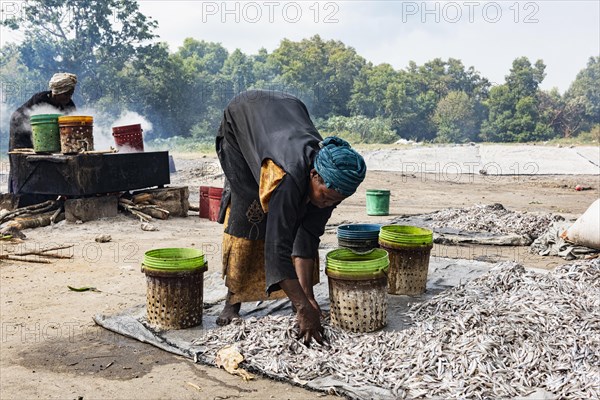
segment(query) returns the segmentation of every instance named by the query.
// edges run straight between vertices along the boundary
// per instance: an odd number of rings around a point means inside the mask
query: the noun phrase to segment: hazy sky
[[[514,59],[524,55],[533,62],[541,58],[545,62],[547,75],[542,85],[545,90],[556,86],[562,91],[566,90],[580,69],[585,67],[589,57],[600,55],[600,1],[417,1],[164,1],[144,0],[140,2],[141,11],[158,21],[160,40],[168,42],[173,52],[188,37],[221,43],[230,51],[239,48],[247,54],[254,54],[263,46],[271,53],[283,38],[298,40],[318,34],[325,40],[332,39],[339,40],[356,49],[359,54],[375,64],[386,62],[398,69],[405,68],[411,59],[420,64],[437,57],[461,59],[466,66],[473,66],[493,83],[503,83]]]
[[[322,38],[339,40],[355,48],[358,53],[375,64],[386,62],[398,69],[405,68],[411,59],[420,64],[437,57],[461,59],[466,66],[473,66],[494,83],[502,83],[515,58],[526,55],[533,62],[541,57],[547,66],[543,88],[557,87],[562,91],[566,90],[578,71],[584,67],[589,57],[600,53],[600,1],[525,1],[521,2],[441,1],[432,2],[412,1],[257,1],[253,2],[189,1],[145,1],[141,3],[143,11],[159,21],[159,35],[175,50],[186,36],[222,43],[229,51],[238,48],[248,54],[254,54],[261,46],[272,52],[282,39],[300,40],[318,33]]]

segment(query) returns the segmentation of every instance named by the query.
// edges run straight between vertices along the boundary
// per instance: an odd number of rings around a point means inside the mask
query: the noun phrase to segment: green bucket
[[[374,249],[368,253],[362,254],[356,253],[349,249],[342,248],[331,251],[326,255],[326,272],[328,276],[341,279],[350,279],[363,280],[384,277],[389,265],[389,259],[387,251],[380,249]]]
[[[366,190],[366,200],[367,214],[377,216],[385,216],[389,214],[389,210],[390,190]]]
[[[46,153],[50,153],[59,152],[61,148],[60,141],[60,136],[58,122],[58,118],[62,114],[42,114],[38,115],[34,115],[30,117],[30,121],[32,132],[33,147],[35,152]]]
[[[164,248],[162,249],[156,249],[148,251],[144,254],[143,265],[144,270],[159,272],[187,272],[196,271],[202,269],[206,269],[206,264],[204,254],[201,250],[188,248]]]
[[[381,228],[379,235],[379,241],[385,244],[389,244],[399,246],[431,246],[433,241],[433,232],[428,229],[413,226],[397,225],[386,225]]]

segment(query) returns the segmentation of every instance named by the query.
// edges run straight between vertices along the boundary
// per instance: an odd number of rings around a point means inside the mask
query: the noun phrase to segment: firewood
[[[134,205],[126,204],[128,203],[121,201],[126,199],[121,199],[119,202],[119,206],[128,211],[132,214],[138,217],[141,221],[146,222],[148,222],[153,219],[152,216],[151,216],[140,211],[138,207]]]
[[[133,209],[128,210],[133,214],[137,216],[141,219],[140,220],[144,222],[148,222],[151,220],[153,220],[153,217],[149,215]]]
[[[170,213],[166,210],[158,208],[153,208],[145,207],[147,208],[142,208],[143,212],[155,218],[159,219],[164,220],[168,219]]]
[[[41,203],[25,207],[19,208],[4,215],[0,219],[0,224],[18,217],[23,217],[42,213],[52,209],[56,206],[57,202],[52,200],[48,200],[48,201]]]
[[[25,258],[21,258],[16,256],[10,255],[0,255],[0,259],[12,260],[14,261],[25,262],[34,263],[51,264],[51,261],[46,260],[42,260]]]
[[[153,197],[153,195],[149,193],[140,193],[142,194],[134,195],[132,199],[134,204],[139,204],[144,203],[150,201]]]
[[[50,223],[53,224],[54,224],[59,221],[57,221],[57,220],[61,212],[63,211],[63,207],[61,206],[53,213],[50,219]]]
[[[8,226],[11,226],[20,230],[27,229],[36,228],[50,225],[54,212],[42,214],[34,217],[25,218],[21,217],[15,219],[8,224]],[[59,222],[63,220],[65,216],[64,213],[60,213],[55,219],[55,222]]]
[[[48,254],[43,254],[50,251],[54,251],[59,250],[71,248],[74,246],[72,245],[64,245],[66,246],[62,246],[52,247],[47,249],[43,249],[38,251],[35,251],[23,252],[15,254],[16,256],[37,255],[41,255],[54,256],[56,255]],[[71,256],[65,256],[65,258],[71,258]]]
[[[44,257],[59,259],[72,259],[73,257],[72,255],[66,256],[68,255],[51,254],[53,253],[36,252],[33,251],[28,253],[27,255],[33,255],[37,256]],[[21,254],[16,254],[13,256],[24,256]]]

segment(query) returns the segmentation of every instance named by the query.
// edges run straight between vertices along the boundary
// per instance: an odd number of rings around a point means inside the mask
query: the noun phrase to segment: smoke
[[[121,115],[117,120],[113,122],[113,126],[124,126],[136,124],[141,124],[142,130],[145,132],[152,131],[153,126],[152,123],[139,114],[135,112],[129,111],[124,111]]]
[[[45,114],[60,114],[64,116],[65,112],[61,111],[57,108],[49,104],[43,103],[45,104],[40,104],[33,106],[29,112],[30,116]]]
[[[94,126],[93,130],[94,142],[94,149],[99,151],[108,150],[112,147],[117,148],[112,134],[112,127],[140,124],[142,125],[143,134],[152,130],[152,123],[138,113],[126,110],[122,112],[120,116],[116,119],[110,115],[89,107],[78,108],[72,115],[88,115],[94,117]],[[119,152],[137,152],[138,150],[126,146],[120,148]]]
[[[29,116],[32,116],[46,114],[56,114],[65,115],[65,113],[57,108],[49,104],[43,103],[45,104],[34,105],[29,111]],[[19,130],[31,131],[31,126],[28,118],[23,118],[20,125],[18,127]]]
[[[96,109],[92,107],[81,107],[69,114],[71,115],[84,116],[92,116],[94,119],[93,135],[94,139],[94,150],[108,150],[112,147],[117,148],[112,134],[112,127],[141,124],[143,132],[143,136],[152,130],[152,123],[138,113],[126,110],[117,118],[109,114]],[[5,112],[0,113],[0,124],[2,135],[0,139],[0,147],[7,148],[8,146],[10,118],[12,113]],[[29,114],[31,116],[43,114],[57,114],[66,115],[66,113],[48,104],[41,104],[35,106],[30,109]],[[31,130],[29,119],[25,118],[22,123],[24,129]],[[135,152],[139,150],[128,147],[121,147],[120,152]]]

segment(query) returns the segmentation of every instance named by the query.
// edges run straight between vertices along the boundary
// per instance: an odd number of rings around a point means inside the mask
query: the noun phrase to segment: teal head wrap
[[[314,165],[316,171],[323,179],[327,187],[335,190],[346,197],[352,195],[365,177],[366,171],[366,165],[362,156],[352,149],[348,142],[340,138],[334,136],[325,138],[321,145],[322,147],[316,157]]]

